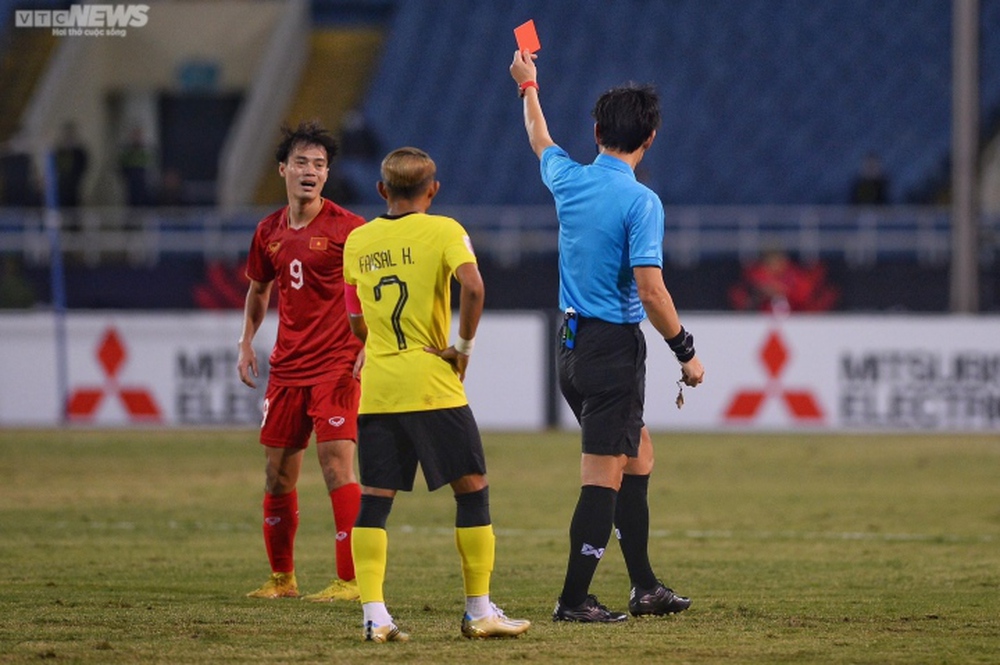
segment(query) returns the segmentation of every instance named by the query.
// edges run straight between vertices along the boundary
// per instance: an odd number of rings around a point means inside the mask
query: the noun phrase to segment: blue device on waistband
[[[578,324],[578,316],[576,312],[573,308],[568,308],[564,313],[564,320],[562,334],[562,342],[565,348],[572,349],[575,347],[575,340]]]

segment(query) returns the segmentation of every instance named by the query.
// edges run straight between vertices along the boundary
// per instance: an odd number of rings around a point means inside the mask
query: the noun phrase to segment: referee
[[[646,316],[680,361],[683,383],[693,387],[703,382],[704,368],[695,353],[693,337],[684,330],[662,276],[664,213],[659,196],[636,180],[634,171],[653,142],[661,120],[658,97],[652,87],[631,85],[610,90],[600,96],[593,111],[598,157],[588,166],[576,162],[551,139],[540,103],[534,54],[517,51],[509,68],[522,96],[524,121],[531,148],[540,159],[542,180],[554,196],[559,225],[560,306],[564,314],[558,358],[559,387],[582,427],[581,491],[570,527],[570,551],[564,584],[552,617],[557,621],[612,623],[627,620],[626,614],[606,609],[588,589],[615,526],[631,581],[629,611],[633,616],[670,614],[686,610],[692,602],[664,585],[652,570],[648,555],[649,510],[646,493],[654,459],[651,437],[643,422],[646,344],[639,325]]]

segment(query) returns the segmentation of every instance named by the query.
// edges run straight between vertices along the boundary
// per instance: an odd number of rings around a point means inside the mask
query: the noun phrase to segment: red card
[[[514,29],[514,33],[519,51],[527,50],[531,53],[538,51],[541,47],[533,19],[528,21]]]

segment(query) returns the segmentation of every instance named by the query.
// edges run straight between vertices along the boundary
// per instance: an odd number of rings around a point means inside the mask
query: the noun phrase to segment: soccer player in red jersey
[[[263,535],[272,573],[265,585],[247,595],[258,598],[299,597],[293,559],[294,540],[299,518],[296,486],[308,441],[315,430],[318,456],[332,505],[337,532],[336,553],[337,578],[325,590],[304,597],[313,601],[358,600],[351,549],[351,534],[360,504],[360,488],[354,470],[360,385],[354,374],[363,344],[352,335],[345,310],[342,262],[343,247],[349,233],[365,220],[321,196],[338,143],[325,129],[315,122],[301,124],[295,129],[283,128],[283,139],[277,148],[278,174],[285,179],[288,205],[263,219],[258,225],[250,247],[246,274],[250,280],[239,347],[238,370],[241,381],[254,389],[259,367],[252,343],[266,313],[273,285],[278,289],[278,333],[270,358],[270,372],[265,393],[260,439],[266,454],[266,476],[263,506]]]

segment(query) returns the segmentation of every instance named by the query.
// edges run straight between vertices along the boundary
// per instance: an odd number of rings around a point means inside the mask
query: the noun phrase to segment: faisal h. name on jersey
[[[393,249],[386,249],[359,256],[358,260],[360,273],[364,273],[398,266],[398,264],[394,257]],[[414,264],[411,247],[403,247],[399,249],[400,261],[404,264]]]

